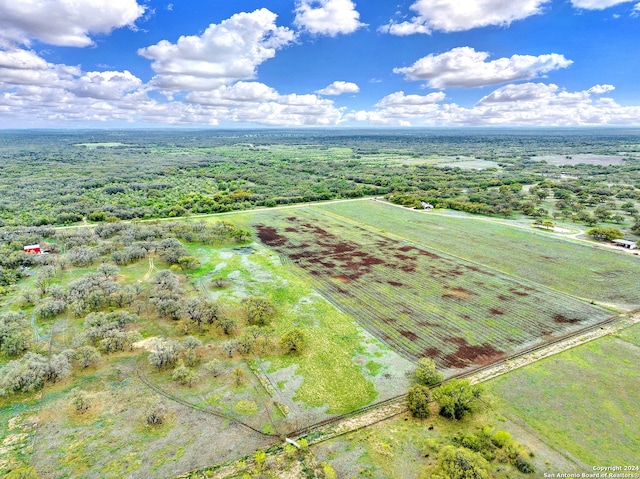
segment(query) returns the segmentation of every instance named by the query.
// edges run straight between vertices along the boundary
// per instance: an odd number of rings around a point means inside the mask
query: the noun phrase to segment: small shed
[[[614,245],[629,249],[637,249],[637,246],[638,247],[636,243],[632,241],[620,239],[617,239],[612,241]]]
[[[31,245],[25,245],[23,249],[24,253],[37,254],[41,254],[42,252],[40,245],[41,244],[33,244]]]
[[[421,204],[424,210],[430,211],[430,210],[434,208],[434,206],[432,204],[422,201]]]

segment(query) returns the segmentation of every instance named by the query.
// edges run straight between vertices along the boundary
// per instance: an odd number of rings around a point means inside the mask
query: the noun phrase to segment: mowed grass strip
[[[611,465],[636,464],[640,447],[640,433],[637,426],[640,422],[640,347],[616,337],[606,337],[512,372],[488,383],[486,388],[497,397],[506,414],[515,416],[535,429],[544,436],[558,449],[568,451],[577,458],[589,465]],[[628,335],[637,339],[640,334],[640,326],[636,325],[628,330]]]
[[[488,364],[536,344],[540,344],[610,317],[610,312],[574,298],[452,256],[400,241],[390,234],[378,234],[312,208],[301,208],[294,211],[271,211],[256,218],[257,234],[261,241],[287,257],[310,275],[317,289],[340,309],[356,317],[365,328],[406,357],[413,359],[425,356],[435,358],[441,367],[452,372],[478,365]]]
[[[634,256],[620,254],[588,245],[557,238],[551,235],[480,218],[456,217],[406,210],[380,202],[363,201],[355,203],[339,203],[314,207],[319,210],[330,212],[384,231],[392,232],[419,244],[469,260],[589,301],[593,300],[630,310],[640,307],[640,296],[638,292],[638,278],[640,274],[640,259]]]

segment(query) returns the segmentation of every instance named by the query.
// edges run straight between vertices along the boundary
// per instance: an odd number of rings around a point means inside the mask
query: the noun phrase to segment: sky
[[[619,126],[640,126],[640,2],[636,0],[276,0],[0,0],[0,128],[300,127]]]

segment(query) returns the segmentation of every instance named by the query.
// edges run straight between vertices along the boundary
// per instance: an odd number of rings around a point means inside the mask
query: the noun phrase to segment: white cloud
[[[88,34],[106,34],[116,28],[131,26],[145,12],[145,7],[140,5],[134,0],[53,0],[0,0],[0,39],[4,44],[11,43],[29,44],[31,39],[37,39],[45,43],[62,46],[84,47],[94,44]]]
[[[53,87],[69,81],[81,74],[80,68],[78,67],[49,63],[34,52],[29,50],[19,49],[14,49],[10,50],[0,50],[0,91],[25,86],[49,86]]]
[[[447,125],[498,125],[553,126],[618,125],[640,125],[640,106],[621,106],[610,98],[600,98],[600,96],[613,90],[612,85],[597,85],[584,91],[570,92],[553,84],[532,83],[506,85],[485,96],[471,108],[465,108],[453,103],[442,103],[444,96],[428,98],[430,96],[409,95],[399,92],[389,95],[376,104],[377,110],[353,112],[346,116],[350,120],[385,125],[403,125],[424,126]]]
[[[233,106],[254,105],[261,102],[274,100],[278,98],[278,93],[272,88],[260,82],[242,82],[242,81],[230,86],[223,85],[215,90],[191,92],[186,97],[187,101],[203,105],[214,106]]]
[[[619,4],[632,2],[634,0],[571,0],[572,5],[577,8],[587,9],[594,10],[602,10]]]
[[[355,4],[350,0],[297,0],[296,4],[294,24],[298,27],[307,31],[312,34],[325,35],[334,37],[340,34],[349,34],[366,25],[359,21],[360,16],[359,12],[355,9]]]
[[[513,22],[542,12],[542,6],[551,0],[418,0],[409,7],[418,14],[408,21],[398,22],[393,21],[384,26],[379,30],[396,35],[408,35],[418,33],[431,33],[433,30],[447,32],[463,31],[475,28],[493,25],[506,26]]]
[[[134,91],[142,86],[142,81],[133,75],[128,71],[121,72],[115,71],[107,71],[105,72],[90,72],[86,73],[81,77],[73,81],[67,88],[78,97],[86,97],[107,100],[117,100],[123,97],[126,93]]]
[[[409,106],[412,107],[417,107],[434,104],[443,101],[447,96],[442,92],[437,92],[426,95],[405,95],[403,91],[399,91],[386,96],[375,105],[382,108],[403,107]]]
[[[379,125],[391,125],[410,126],[412,119],[421,117],[426,118],[431,118],[439,115],[440,106],[437,104],[445,99],[445,94],[442,92],[437,92],[426,95],[405,95],[404,91],[399,91],[386,96],[374,105],[379,109],[372,111],[359,111],[346,115],[348,119],[361,122],[364,121]]]
[[[343,118],[342,111],[336,107],[332,101],[319,98],[315,95],[302,95],[294,94],[282,95],[272,88],[262,83],[256,82],[238,82],[231,86],[222,86],[214,90],[205,92],[193,92],[187,95],[186,100],[192,103],[197,107],[207,111],[219,121],[241,122],[275,126],[298,126],[335,125],[341,122]]]
[[[342,81],[334,81],[333,83],[322,89],[316,91],[317,94],[331,96],[335,96],[347,93],[358,93],[360,90],[359,86],[355,83]]]
[[[237,80],[255,78],[257,66],[275,56],[276,50],[285,46],[295,39],[295,34],[287,28],[275,26],[277,15],[264,8],[250,13],[238,13],[218,24],[212,24],[199,36],[181,36],[174,45],[165,39],[154,45],[138,50],[140,55],[153,61],[152,68],[158,74],[152,81],[152,85],[161,89],[174,90],[206,90],[226,84],[230,84]]]
[[[431,54],[416,61],[412,66],[393,69],[394,73],[404,74],[407,80],[428,80],[427,87],[441,89],[449,87],[477,87],[508,82],[512,81],[533,79],[553,70],[567,67],[572,64],[572,60],[568,60],[562,55],[553,53],[539,56],[521,55],[514,55],[509,58],[501,58],[487,62],[490,53],[477,51],[470,47],[459,47],[438,55]]]

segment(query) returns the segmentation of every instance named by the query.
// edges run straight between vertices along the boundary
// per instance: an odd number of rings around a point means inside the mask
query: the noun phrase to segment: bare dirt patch
[[[445,341],[458,345],[456,352],[445,356],[444,361],[448,367],[462,368],[470,364],[479,365],[485,365],[490,364],[504,358],[506,354],[496,349],[491,344],[471,345],[463,338],[449,338]]]

